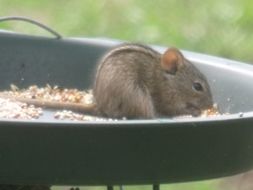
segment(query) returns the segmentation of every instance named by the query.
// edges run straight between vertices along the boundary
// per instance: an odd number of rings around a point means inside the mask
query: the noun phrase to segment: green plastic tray
[[[43,117],[39,120],[33,121],[11,120],[0,120],[0,184],[6,183],[72,185],[104,185],[127,184],[154,184],[207,179],[231,175],[251,169],[253,165],[253,90],[252,86],[253,74],[253,66],[247,64],[191,52],[183,51],[184,55],[196,65],[208,78],[215,100],[222,113],[231,113],[226,115],[208,118],[199,118],[140,120],[92,122],[82,122],[60,121],[53,119],[51,110],[47,110]],[[41,86],[48,84],[71,88],[86,89],[92,87],[97,61],[106,50],[119,42],[113,40],[81,38],[77,39],[55,39],[31,36],[12,33],[0,32],[0,90],[9,89],[10,84],[15,84],[20,87],[27,87],[34,84]],[[158,51],[163,51],[164,47],[154,46]]]

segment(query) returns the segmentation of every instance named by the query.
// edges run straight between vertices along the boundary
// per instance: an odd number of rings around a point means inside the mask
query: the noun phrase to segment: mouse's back
[[[154,118],[155,112],[149,87],[150,86],[147,81],[151,81],[154,74],[155,65],[160,61],[160,54],[149,47],[137,44],[128,44],[130,43],[117,46],[107,53],[102,59],[98,66],[94,88],[94,95],[98,112],[104,116],[116,118],[126,117],[129,118]]]

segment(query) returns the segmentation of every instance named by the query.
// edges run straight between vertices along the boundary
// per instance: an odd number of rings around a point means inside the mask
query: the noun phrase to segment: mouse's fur
[[[168,116],[184,115],[189,114],[196,116],[200,114],[201,110],[212,107],[213,103],[212,97],[208,83],[205,77],[191,62],[184,58],[181,52],[175,48],[169,48],[163,55],[147,46],[129,43],[131,44],[123,44],[116,47],[109,51],[103,58],[98,66],[94,88],[94,95],[96,103],[96,108],[102,116],[117,118],[125,117],[130,118],[150,118]]]

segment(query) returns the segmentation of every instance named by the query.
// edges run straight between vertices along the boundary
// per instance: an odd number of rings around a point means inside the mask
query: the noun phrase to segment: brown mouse
[[[207,81],[205,77],[191,62],[187,60],[179,50],[175,48],[169,48],[162,54],[147,46],[131,43],[126,43],[117,46],[107,52],[98,64],[93,91],[95,103],[90,105],[61,102],[52,102],[45,100],[41,100],[18,97],[12,97],[0,92],[0,97],[14,100],[48,108],[66,109],[95,114],[99,116],[114,118],[144,118],[167,117],[182,115],[188,115],[199,116],[202,110],[212,107],[213,103],[211,92]]]
[[[109,51],[102,59],[97,69],[96,78],[93,90],[96,106],[96,108],[100,115],[107,117],[118,118],[126,117],[127,118],[144,118],[167,117],[182,115],[191,115],[196,116],[200,115],[202,110],[212,107],[213,103],[212,96],[209,85],[206,78],[191,62],[187,60],[179,50],[175,48],[169,48],[162,54],[147,46],[131,43],[126,43],[118,46]]]

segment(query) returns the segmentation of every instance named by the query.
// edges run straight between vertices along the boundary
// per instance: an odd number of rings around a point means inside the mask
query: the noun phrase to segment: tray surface
[[[253,164],[253,130],[252,126],[253,116],[253,89],[249,88],[253,77],[253,66],[247,64],[196,53],[183,51],[186,57],[194,63],[208,78],[214,98],[222,113],[230,113],[229,115],[207,118],[164,119],[119,121],[83,122],[61,121],[53,119],[53,110],[45,110],[43,117],[36,121],[13,120],[0,119],[0,183],[54,184],[59,185],[83,184],[88,185],[169,183],[174,182],[206,179],[230,175],[251,169]],[[0,32],[0,90],[8,90],[11,83],[23,88],[35,84],[39,86],[52,85],[57,85],[67,88],[73,88],[84,89],[91,88],[95,69],[97,62],[103,53],[118,42],[104,39],[53,39]],[[154,46],[158,51],[163,51],[164,47]]]

